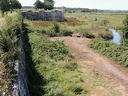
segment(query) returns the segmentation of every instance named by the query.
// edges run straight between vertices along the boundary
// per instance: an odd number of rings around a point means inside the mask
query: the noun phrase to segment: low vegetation
[[[90,45],[89,46],[98,52],[99,52],[108,57],[116,61],[125,66],[128,66],[128,56],[127,58],[128,52],[128,47],[126,46],[120,46],[110,42],[111,41],[106,41],[102,39],[94,39]]]
[[[101,39],[96,39],[92,40],[92,42],[89,46],[94,49],[106,56],[114,60],[127,67],[128,65],[128,59],[127,54],[128,56],[128,50],[127,52],[128,48],[127,42],[128,40],[127,36],[128,34],[128,17],[127,14],[124,20],[122,20],[123,25],[122,23],[122,27],[121,30],[122,32],[121,33],[122,37],[121,42],[122,40],[121,45],[117,45],[108,41]]]
[[[69,13],[65,13],[65,17],[72,17],[79,18],[77,19],[88,21],[85,23],[89,24],[87,23],[91,24],[95,22],[93,21],[100,22],[100,24],[105,20],[106,22],[106,20],[110,23],[107,23],[107,27],[116,28],[117,28],[123,25],[123,22],[122,21],[124,20],[126,13],[98,13],[92,12],[90,13],[71,13],[73,14]]]
[[[122,33],[121,36],[122,34],[122,39],[121,39],[123,46],[128,46],[128,15],[126,15],[125,19],[123,21],[124,26],[122,28]]]
[[[84,36],[84,37],[91,38],[102,38],[106,40],[109,40],[113,38],[113,33],[108,30],[110,22],[108,22],[110,21],[105,19],[101,20],[97,20],[100,18],[95,19],[97,18],[91,18],[91,19],[86,17],[85,19],[85,17],[81,17],[79,13],[79,16],[73,14],[73,15],[68,14],[70,15],[64,14],[67,16],[65,17],[66,21],[64,22],[46,21],[25,21],[30,25],[29,28],[30,26],[29,30],[30,29],[41,32],[44,34],[47,34],[49,36],[72,36],[72,34],[77,33],[78,33]],[[55,27],[53,26],[57,26],[59,27],[59,31],[56,35],[56,31],[54,29]],[[35,27],[36,25],[36,29]]]
[[[94,49],[103,54],[125,66],[128,66],[127,55],[128,55],[127,46],[119,46],[108,41],[113,37],[112,33],[108,30],[109,27],[118,28],[122,28],[122,24],[121,21],[124,15],[104,14],[106,15],[96,14],[92,14],[92,13],[80,15],[74,13],[72,14],[65,14],[65,22],[47,21],[33,21],[25,20],[26,27],[24,23],[24,46],[26,58],[26,68],[28,79],[29,91],[31,96],[77,96],[75,95],[81,96],[85,96],[88,91],[88,87],[85,84],[83,80],[83,74],[78,71],[77,64],[71,59],[73,58],[69,52],[67,47],[62,42],[58,41],[52,41],[46,38],[48,37],[61,36],[72,36],[72,34],[77,33],[81,34],[84,37],[91,38],[95,38],[89,46]],[[9,96],[9,87],[15,80],[15,75],[12,73],[15,73],[12,62],[16,61],[18,58],[18,52],[20,51],[18,47],[18,37],[21,33],[22,29],[22,19],[21,15],[17,14],[13,16],[5,16],[5,26],[0,31],[0,61],[1,59],[0,66],[1,66],[0,71],[0,95],[3,91]],[[118,17],[118,22],[116,21]],[[124,32],[126,31],[128,30],[124,30]]]
[[[14,70],[14,66],[13,64],[15,60],[18,60],[18,55],[19,51],[18,44],[18,36],[21,32],[22,21],[22,17],[20,13],[18,13],[12,16],[10,16],[6,15],[4,18],[4,22],[5,22],[4,26],[1,27],[0,32],[0,56],[1,64],[0,62],[1,67],[0,74],[0,94],[2,94],[2,92],[5,92],[5,95],[9,96],[10,92],[9,93],[10,89],[10,88],[12,84],[15,80],[15,74],[14,76],[15,71]]]
[[[29,85],[30,95],[33,96],[70,96],[83,95],[85,96],[87,91],[87,86],[84,84],[83,79],[83,75],[82,73],[78,71],[76,63],[72,61],[72,57],[67,48],[61,41],[53,41],[49,40],[44,36],[40,33],[36,32],[32,32],[30,33],[25,33],[24,36],[25,36],[24,41],[25,44],[24,47],[26,55],[27,72],[28,76]]]
[[[92,38],[96,38],[93,43],[90,45],[93,49],[95,45],[101,42],[103,43],[96,46],[98,46],[98,51],[103,48],[107,48],[105,49],[106,51],[108,47],[103,47],[107,45],[105,42],[107,42],[110,48],[111,44],[110,41],[105,41],[113,38],[112,31],[111,33],[108,29],[111,25],[110,19],[105,18],[101,19],[99,18],[101,17],[95,18],[91,18],[84,16],[81,17],[79,13],[79,16],[72,16],[65,14],[67,16],[65,17],[66,21],[65,22],[47,21],[33,21],[25,20],[25,23],[27,23],[28,33],[25,33],[25,46],[24,46],[26,54],[27,62],[27,71],[29,80],[29,84],[30,94],[35,95],[41,96],[42,94],[47,96],[59,96],[57,95],[65,96],[69,95],[73,96],[80,95],[85,95],[88,89],[87,85],[83,85],[82,73],[79,72],[77,68],[77,64],[72,61],[72,58],[70,54],[67,49],[62,42],[58,41],[51,41],[47,39],[47,35],[48,37],[61,36],[72,36],[72,34],[77,33],[81,34],[83,37]],[[111,49],[115,47],[116,45],[115,43],[111,48]],[[95,42],[95,41],[98,38],[103,38],[97,40],[100,40]],[[35,75],[33,76],[32,72],[33,73],[34,71]]]
[[[28,21],[26,22],[30,25],[28,27],[30,32],[34,32],[35,31],[39,33],[41,33],[50,37],[61,36],[72,36],[73,33],[72,30],[71,30],[67,28],[63,28],[58,22],[54,22],[53,20],[53,22],[43,21]]]

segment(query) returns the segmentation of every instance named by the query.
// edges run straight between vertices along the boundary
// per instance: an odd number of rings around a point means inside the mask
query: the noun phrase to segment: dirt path
[[[117,64],[113,61],[103,56],[91,49],[87,46],[90,42],[90,39],[85,38],[67,37],[56,37],[50,39],[57,40],[63,40],[66,46],[68,46],[72,54],[75,58],[74,59],[76,63],[77,61],[79,68],[79,70],[83,72],[85,76],[85,83],[90,86],[91,90],[88,94],[88,96],[128,96],[128,69],[123,67],[118,64]]]

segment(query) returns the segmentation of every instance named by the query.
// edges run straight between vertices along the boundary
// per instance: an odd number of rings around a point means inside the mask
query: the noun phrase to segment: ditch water
[[[118,45],[122,44],[120,43],[121,37],[119,33],[114,29],[109,29],[113,34],[113,39],[110,41],[117,44]]]

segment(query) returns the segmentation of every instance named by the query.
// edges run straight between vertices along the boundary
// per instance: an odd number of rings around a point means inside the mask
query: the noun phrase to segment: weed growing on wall
[[[0,94],[2,94],[2,92],[5,92],[5,95],[9,96],[10,92],[9,93],[10,89],[9,89],[12,83],[13,82],[15,81],[15,77],[17,77],[13,74],[15,73],[13,64],[16,59],[17,61],[18,57],[19,50],[18,45],[18,37],[21,33],[22,19],[22,17],[20,13],[17,13],[12,16],[5,15],[7,16],[4,17],[5,21],[4,19],[4,25],[0,30],[0,57],[1,61],[2,69],[0,73],[1,73],[0,76],[1,74],[0,83],[1,81],[0,86],[1,87],[3,88],[0,88]],[[5,65],[2,65],[3,64]]]

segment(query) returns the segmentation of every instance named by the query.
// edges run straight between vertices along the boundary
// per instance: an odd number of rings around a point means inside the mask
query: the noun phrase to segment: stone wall
[[[19,57],[19,61],[16,61],[14,64],[14,68],[16,72],[16,76],[17,76],[16,80],[13,84],[12,90],[11,94],[12,92],[11,96],[29,96],[29,92],[27,82],[28,84],[28,81],[25,68],[25,53],[24,52],[22,39],[20,36],[19,41],[19,46],[20,50]]]
[[[62,21],[60,22],[64,21],[64,16],[62,12],[60,11],[56,11],[54,12],[22,12],[23,17],[27,19],[33,20],[37,20],[50,21]]]

